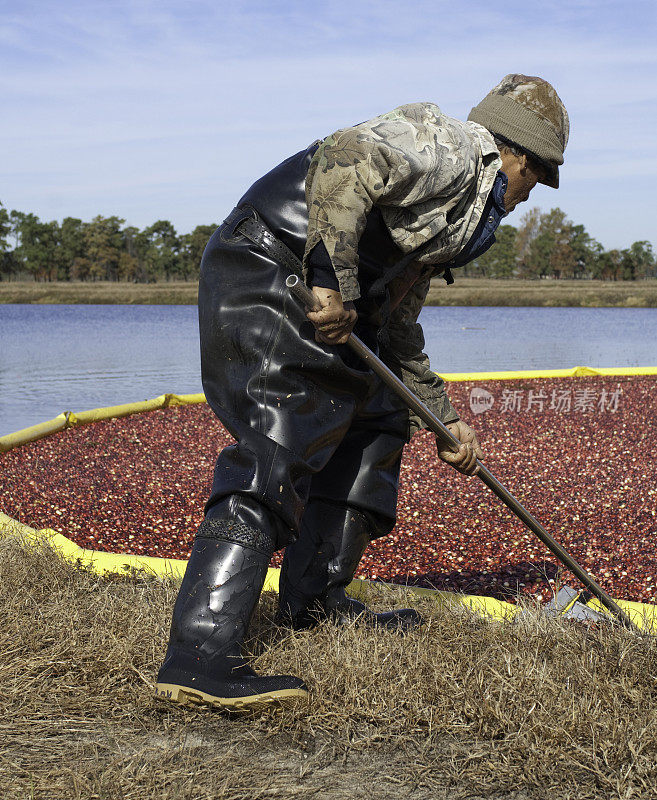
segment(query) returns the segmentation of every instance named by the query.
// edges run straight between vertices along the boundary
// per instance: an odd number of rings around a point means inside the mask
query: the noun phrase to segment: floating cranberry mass
[[[454,406],[479,434],[488,467],[613,597],[646,602],[657,601],[657,384],[655,377],[617,378],[579,378],[452,383],[447,387]],[[232,439],[206,405],[169,408],[67,430],[0,455],[0,510],[35,528],[53,528],[81,546],[99,550],[186,559],[209,492],[216,453]],[[405,449],[401,473],[397,525],[391,534],[370,544],[357,576],[507,598],[532,594],[547,600],[555,580],[577,585],[576,579],[561,569],[542,544],[477,479],[465,478],[438,460],[433,435],[420,431]]]

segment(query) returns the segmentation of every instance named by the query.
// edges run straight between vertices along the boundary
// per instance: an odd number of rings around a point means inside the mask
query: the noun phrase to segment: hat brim
[[[548,168],[546,164],[546,177],[541,183],[555,189],[559,188],[559,171],[558,166],[550,164]]]

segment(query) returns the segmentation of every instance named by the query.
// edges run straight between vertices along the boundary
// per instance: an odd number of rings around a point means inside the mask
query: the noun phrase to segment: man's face
[[[504,197],[504,203],[507,213],[513,211],[517,204],[526,201],[535,185],[546,178],[545,168],[533,159],[525,154],[518,156],[508,151],[504,151],[501,155],[502,161],[502,169],[508,178],[508,185]]]

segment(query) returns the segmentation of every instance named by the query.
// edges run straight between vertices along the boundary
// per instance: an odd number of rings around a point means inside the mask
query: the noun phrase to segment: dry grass
[[[457,274],[455,283],[448,287],[441,278],[434,280],[426,303],[430,305],[486,306],[657,307],[657,280],[632,282],[577,281],[573,280],[547,281],[503,280],[464,278]],[[137,304],[196,304],[198,288],[197,281],[179,282],[144,284],[109,282],[60,282],[46,283],[24,282],[0,282],[0,303]]]
[[[616,282],[581,280],[547,280],[535,281],[462,278],[455,273],[456,281],[448,287],[441,278],[433,281],[426,301],[427,305],[484,306],[634,307],[657,307],[657,279],[637,282]]]
[[[160,282],[149,284],[104,281],[98,282],[0,282],[0,303],[43,304],[163,304],[196,305],[198,290],[198,281],[185,281]]]
[[[274,597],[262,598],[249,645],[261,671],[288,671],[304,676],[312,688],[311,705],[292,711],[232,719],[220,713],[156,705],[151,698],[152,682],[163,652],[176,585],[139,574],[107,580],[60,560],[46,544],[28,547],[12,536],[0,542],[0,602],[4,613],[0,639],[0,796],[5,800],[122,799],[129,800],[300,798],[560,798],[654,798],[657,781],[657,648],[654,641],[619,630],[589,629],[532,615],[518,624],[488,622],[415,598],[429,620],[420,632],[407,636],[325,625],[312,632],[290,633],[273,625]],[[373,590],[374,606],[394,602],[391,590]]]

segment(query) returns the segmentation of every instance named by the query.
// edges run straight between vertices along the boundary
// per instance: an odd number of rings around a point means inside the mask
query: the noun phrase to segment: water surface
[[[66,410],[76,411],[150,398],[168,392],[183,393],[202,392],[196,306],[126,305],[0,305],[0,435],[49,419]],[[492,307],[426,307],[420,314],[431,362],[436,371],[451,372],[570,367],[577,365],[598,366],[657,366],[657,309],[526,308]]]

